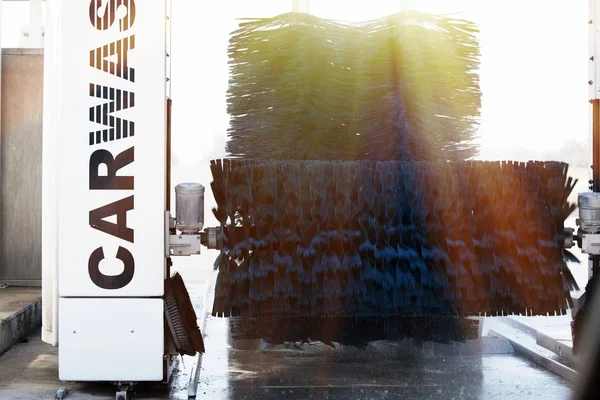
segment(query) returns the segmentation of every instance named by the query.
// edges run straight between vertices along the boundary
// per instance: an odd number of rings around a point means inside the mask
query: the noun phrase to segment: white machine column
[[[58,344],[58,222],[58,148],[57,144],[59,133],[58,118],[61,97],[59,80],[60,62],[60,0],[46,0],[45,36],[44,40],[43,121],[42,139],[43,143],[42,156],[42,221],[42,280],[42,340],[54,346]]]
[[[165,247],[166,175],[166,0],[64,0],[56,4],[60,18],[55,49],[59,66],[48,79],[56,79],[58,95],[56,157],[58,168],[58,284],[59,378],[72,381],[161,381],[164,375],[164,283],[166,270]]]

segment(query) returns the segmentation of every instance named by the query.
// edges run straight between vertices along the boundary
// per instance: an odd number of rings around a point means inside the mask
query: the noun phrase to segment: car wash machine
[[[593,192],[579,194],[578,233],[562,224],[573,208],[566,201],[575,184],[566,177],[566,166],[560,163],[405,163],[390,161],[310,161],[222,160],[211,163],[218,227],[204,228],[204,186],[192,182],[175,185],[175,216],[171,214],[170,181],[169,17],[166,1],[102,0],[81,1],[71,0],[48,5],[50,25],[46,31],[44,167],[44,312],[43,341],[59,346],[59,378],[66,381],[107,381],[123,385],[143,381],[168,381],[176,356],[205,351],[193,308],[180,275],[170,273],[171,257],[201,254],[202,246],[222,250],[215,266],[220,270],[212,314],[243,318],[238,323],[272,321],[290,328],[283,332],[258,332],[255,336],[272,340],[340,342],[362,346],[351,337],[327,337],[321,327],[333,321],[347,331],[378,327],[371,340],[418,336],[419,326],[433,323],[427,316],[445,316],[436,332],[445,329],[459,317],[516,313],[532,315],[566,311],[572,284],[564,259],[565,249],[578,245],[590,258],[590,276],[597,273],[600,251],[600,129],[597,70],[593,56],[590,62],[594,128]],[[591,56],[597,53],[596,0],[591,2]],[[477,215],[485,216],[486,225],[476,221]]]

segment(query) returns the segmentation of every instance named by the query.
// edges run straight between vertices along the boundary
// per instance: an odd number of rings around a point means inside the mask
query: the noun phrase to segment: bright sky
[[[472,20],[480,26],[481,62],[481,86],[483,93],[482,124],[479,132],[483,158],[499,159],[514,147],[554,150],[570,139],[589,140],[589,110],[587,91],[588,47],[587,0],[418,0],[371,0],[362,2],[346,0],[310,0],[310,11],[317,16],[345,20],[362,20],[376,18],[407,8],[433,13],[450,14]],[[271,16],[291,10],[293,0],[232,0],[208,3],[199,1],[173,0],[172,41],[173,150],[180,161],[189,164],[224,155],[227,121],[225,102],[228,75],[226,50],[228,35],[236,26],[235,18]],[[0,24],[3,47],[18,47],[20,27],[28,24],[27,2],[4,2]]]

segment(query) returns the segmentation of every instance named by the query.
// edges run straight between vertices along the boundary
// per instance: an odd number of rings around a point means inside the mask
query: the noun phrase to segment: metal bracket
[[[128,392],[126,391],[117,391],[115,396],[116,400],[126,400],[131,397],[128,396]]]
[[[117,400],[126,400],[131,399],[136,395],[133,391],[135,387],[138,384],[135,382],[116,382],[118,383],[113,383],[117,386],[118,390],[116,393],[115,398]]]
[[[196,255],[201,254],[201,237],[199,234],[195,235],[187,235],[182,234],[178,235],[169,235],[169,250],[171,255],[176,256],[183,256]]]
[[[600,234],[582,234],[581,238],[582,238],[581,250],[583,254],[600,255]]]
[[[171,256],[170,251],[170,246],[171,220],[172,218],[168,209],[165,211],[164,220],[164,246],[165,258],[169,258]]]
[[[564,229],[564,247],[568,249],[574,247],[576,243],[575,242],[575,237],[574,232],[575,232],[574,228],[566,227]]]
[[[170,215],[169,211],[165,211],[165,257],[168,258],[174,256],[184,256],[197,255],[201,254],[202,238],[201,233],[193,234],[173,234],[176,230],[176,223],[175,218]]]
[[[205,229],[205,230],[202,234],[203,244],[209,249],[220,249],[219,243],[220,227],[210,227]]]

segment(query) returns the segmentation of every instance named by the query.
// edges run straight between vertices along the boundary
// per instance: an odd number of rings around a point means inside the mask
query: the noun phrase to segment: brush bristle
[[[227,100],[230,123],[227,151],[231,157],[262,159],[370,160],[465,160],[477,154],[478,148],[474,141],[480,113],[481,96],[477,71],[479,67],[479,48],[476,25],[468,21],[416,12],[403,12],[373,21],[354,24],[345,24],[304,14],[290,13],[270,18],[249,20],[231,35],[229,49],[230,81]]]
[[[235,317],[230,319],[230,331],[232,340],[265,339],[271,344],[282,344],[286,342],[299,342],[320,341],[326,343],[338,343],[343,346],[364,348],[371,342],[384,340],[395,341],[403,339],[414,339],[422,341],[432,341],[440,343],[461,342],[479,338],[479,320],[454,317],[423,317],[419,318],[407,317],[373,318],[321,318],[299,317],[291,318],[281,317],[277,318],[271,317],[245,318]]]
[[[574,279],[567,271],[564,241],[560,241],[568,204],[563,193],[568,186],[561,163],[425,162],[350,162],[222,160],[223,169],[216,174],[214,184],[230,195],[216,205],[229,215],[223,231],[226,236],[218,264],[219,272],[213,314],[228,316],[378,317],[401,316],[451,316],[564,313],[570,301],[569,290],[575,286]],[[258,174],[270,178],[251,182],[251,193],[229,182],[231,174],[250,177]],[[241,229],[240,225],[259,225],[252,235],[231,234]],[[285,189],[298,186],[297,202],[286,201]],[[301,216],[296,222],[286,218],[291,212]],[[243,216],[238,212],[242,203],[249,207]],[[349,210],[349,217],[335,209]],[[236,251],[241,246],[248,251]]]
[[[176,273],[166,281],[165,300],[165,315],[177,351],[182,355],[194,355],[198,352],[204,353],[205,351],[202,334],[197,324],[196,314],[183,280],[179,273]]]

